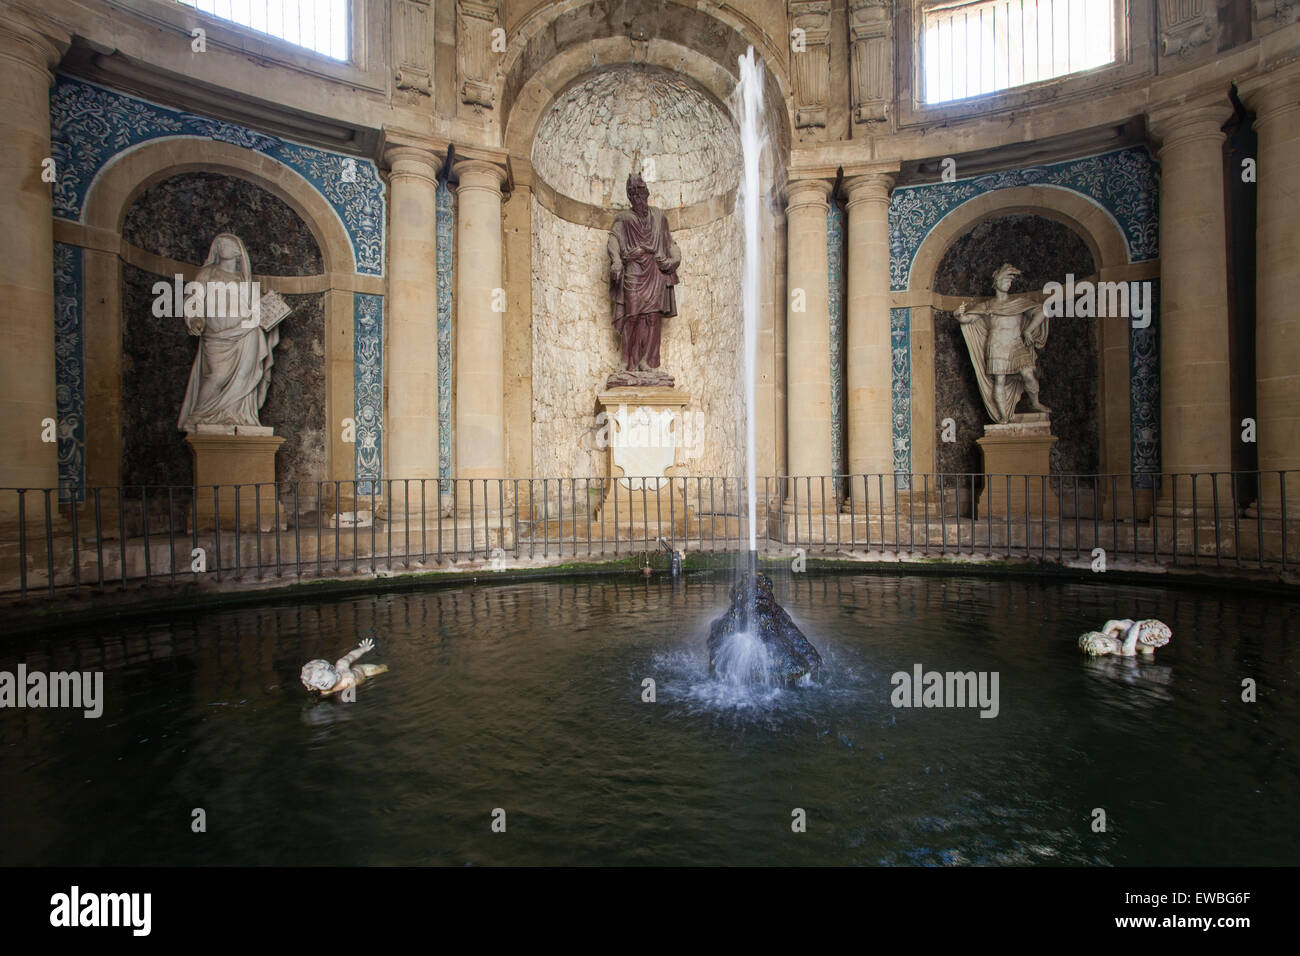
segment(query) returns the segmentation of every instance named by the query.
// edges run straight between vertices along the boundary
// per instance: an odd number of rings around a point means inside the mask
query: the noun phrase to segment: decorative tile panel
[[[1085,196],[1105,210],[1116,222],[1126,238],[1130,263],[1158,258],[1158,193],[1154,162],[1144,146],[1136,146],[1088,157],[1023,169],[1003,171],[973,178],[895,188],[890,201],[890,278],[892,291],[905,291],[909,286],[911,265],[925,237],[947,214],[972,198],[989,192],[1019,186],[1046,186],[1070,190]]]
[[[1131,458],[1131,471],[1140,475],[1159,475],[1161,468],[1160,439],[1160,346],[1159,342],[1160,284],[1158,280],[1152,280],[1152,311],[1149,328],[1129,328]],[[1135,483],[1142,488],[1152,487],[1153,477],[1138,477]]]
[[[911,391],[910,308],[895,308],[890,310],[891,353],[892,381],[891,385],[892,399],[891,413],[893,457],[895,476],[895,487],[899,489],[910,489],[911,457]]]
[[[351,239],[358,273],[382,276],[384,267],[385,194],[377,168],[372,161],[293,143],[230,123],[181,112],[60,74],[50,94],[52,147],[58,176],[52,193],[55,217],[80,222],[86,197],[94,179],[118,155],[155,139],[178,137],[223,142],[261,153],[289,167],[309,182],[333,208]]]
[[[83,256],[80,247],[54,242],[55,356],[59,498],[60,502],[82,501],[85,493],[85,388],[83,284]]]
[[[370,495],[373,483],[382,477],[383,361],[383,296],[358,293],[354,296],[354,364],[355,474],[358,495]]]

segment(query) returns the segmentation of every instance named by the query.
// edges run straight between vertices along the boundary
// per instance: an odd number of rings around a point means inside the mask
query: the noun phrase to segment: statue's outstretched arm
[[[374,641],[368,638],[361,641],[355,649],[336,662],[336,669],[350,668],[352,664],[369,651],[373,649],[374,645]]]

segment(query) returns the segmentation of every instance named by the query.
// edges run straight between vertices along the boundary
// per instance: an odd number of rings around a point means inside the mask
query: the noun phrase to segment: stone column
[[[1148,125],[1162,143],[1158,154],[1162,165],[1160,209],[1161,316],[1160,320],[1162,469],[1163,473],[1229,472],[1234,432],[1230,416],[1229,345],[1226,241],[1221,127],[1232,113],[1226,92],[1159,108],[1148,115]],[[1211,502],[1211,486],[1198,482],[1198,502]],[[1190,485],[1184,482],[1179,494],[1179,508],[1190,504]],[[1168,478],[1162,483],[1161,502],[1167,506],[1173,487]],[[1225,481],[1219,497],[1231,492]]]
[[[455,408],[455,474],[457,478],[505,478],[504,379],[503,310],[511,305],[505,299],[502,263],[502,186],[505,180],[505,169],[491,162],[472,160],[458,162],[457,260],[455,336],[456,375]],[[496,507],[496,489],[489,483],[489,506]]]
[[[847,400],[847,469],[850,476],[850,493],[861,500],[864,490],[860,476],[892,473],[892,365],[891,356],[888,206],[894,182],[893,174],[875,173],[848,179],[848,279],[845,368]]]
[[[420,479],[438,479],[437,343],[437,294],[435,235],[437,175],[442,161],[430,148],[413,145],[392,145],[384,151],[390,170],[391,229],[389,247],[387,358],[386,475],[393,479],[409,479],[410,510],[419,513]],[[392,501],[387,503],[391,514],[406,514],[407,488],[398,480],[392,486]],[[425,484],[425,501],[432,507],[438,500],[437,484],[431,480]]]
[[[827,226],[829,184],[822,180],[792,181],[787,187],[787,407],[788,475],[793,476],[829,476],[831,472],[831,435]],[[819,482],[812,482],[814,508],[821,506]],[[805,484],[799,483],[800,507],[805,503]]]
[[[22,13],[7,7],[0,19],[0,144],[0,222],[0,305],[5,316],[6,340],[0,359],[0,488],[58,488],[58,443],[42,441],[43,421],[56,418],[53,268],[52,184],[43,180],[44,162],[51,157],[49,91],[54,79],[51,70],[59,61],[69,39],[50,35],[60,31],[39,27]],[[17,495],[0,492],[0,522],[18,518]],[[28,520],[43,521],[43,495],[34,492],[27,496]]]
[[[1300,314],[1296,313],[1300,305],[1300,66],[1296,65],[1243,82],[1237,87],[1256,116],[1254,127],[1258,134],[1257,180],[1256,411],[1259,465],[1261,472],[1286,470],[1286,502],[1288,519],[1300,520]],[[1278,475],[1262,475],[1261,505],[1267,513],[1281,513]]]
[[[503,262],[508,309],[503,316],[504,330],[503,358],[506,377],[505,410],[506,475],[532,475],[533,456],[532,449],[532,284],[532,200],[531,177],[527,183],[521,182],[519,165],[512,169],[515,178],[508,202],[503,205],[504,249]]]

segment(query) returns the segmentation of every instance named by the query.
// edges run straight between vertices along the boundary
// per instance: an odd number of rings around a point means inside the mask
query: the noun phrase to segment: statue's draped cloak
[[[607,246],[611,263],[622,262],[622,274],[618,280],[611,279],[611,297],[613,305],[613,324],[623,343],[623,359],[628,368],[634,368],[638,361],[644,361],[651,367],[659,367],[660,319],[677,315],[674,286],[678,283],[677,270],[681,254],[672,241],[666,218],[662,210],[652,207],[644,219],[629,211],[622,211],[616,216]],[[667,270],[661,267],[660,260],[668,265]]]
[[[239,315],[205,316],[197,353],[178,420],[178,427],[183,430],[196,424],[259,425],[259,410],[264,403],[270,382],[274,348],[279,338],[278,328],[266,332],[258,325],[244,329],[241,322],[253,312],[248,290],[251,278],[246,252],[240,242],[241,270],[233,273],[222,269],[211,253],[207,264],[200,269],[195,280],[207,287],[208,282],[242,282]]]
[[[974,321],[961,323],[961,329],[970,354],[986,409],[994,422],[1001,422],[995,394],[995,376],[1005,376],[1002,386],[1007,408],[1014,410],[1023,394],[1023,385],[1018,372],[1035,366],[1036,351],[1045,345],[1048,334],[1048,320],[1046,316],[1025,343],[1023,335],[1029,320],[1025,315],[1039,308],[1040,300],[1027,296],[1011,296],[1004,300],[989,298],[967,305],[966,316],[978,316]]]

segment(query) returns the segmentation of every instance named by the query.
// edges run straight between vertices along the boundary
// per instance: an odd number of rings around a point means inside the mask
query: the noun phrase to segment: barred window
[[[934,104],[987,94],[1081,72],[1113,63],[1116,58],[1116,0],[936,0],[923,6],[921,44],[925,103]]]
[[[176,0],[200,11],[285,41],[330,58],[341,61],[349,60],[349,43],[348,0]]]

